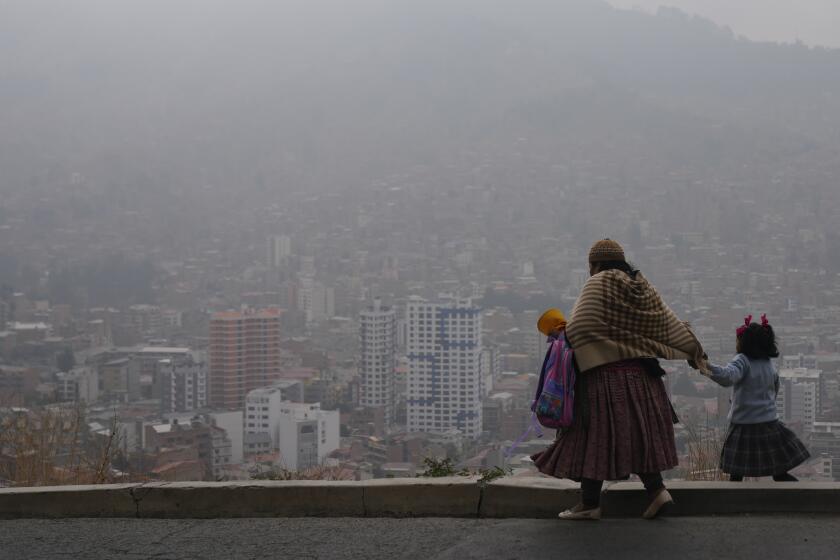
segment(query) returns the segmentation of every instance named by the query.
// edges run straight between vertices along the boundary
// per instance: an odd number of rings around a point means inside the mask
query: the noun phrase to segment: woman
[[[665,505],[674,502],[663,484],[661,473],[678,465],[673,428],[674,414],[661,377],[664,373],[655,358],[691,360],[701,370],[706,371],[705,357],[701,346],[687,324],[680,321],[640,272],[627,263],[622,247],[615,241],[605,239],[594,244],[589,253],[590,276],[572,311],[566,330],[580,373],[576,387],[575,419],[571,427],[558,433],[556,441],[546,450],[531,457],[541,472],[559,478],[568,478],[581,482],[582,500],[576,507],[558,514],[562,520],[601,519],[600,496],[604,480],[621,480],[637,473],[646,488],[650,502],[642,517],[653,519]]]

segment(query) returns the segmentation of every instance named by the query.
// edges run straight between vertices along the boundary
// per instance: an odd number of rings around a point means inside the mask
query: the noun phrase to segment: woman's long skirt
[[[635,359],[606,365],[581,374],[578,381],[585,384],[584,390],[577,389],[576,399],[586,399],[576,403],[576,414],[571,427],[558,433],[556,441],[544,451],[531,457],[540,472],[554,477],[571,479],[618,480],[626,479],[631,473],[639,474],[656,473],[673,468],[678,465],[674,436],[672,408],[661,377],[650,374],[641,363]]]

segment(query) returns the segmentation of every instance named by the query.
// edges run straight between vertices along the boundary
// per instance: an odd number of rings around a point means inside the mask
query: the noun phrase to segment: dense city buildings
[[[279,309],[265,309],[260,311],[249,310],[238,312],[233,311],[216,313],[210,322],[209,357],[210,399],[213,407],[234,409],[243,407],[248,392],[259,387],[266,386],[279,377],[280,371],[280,349],[281,313]]]
[[[107,97],[109,91],[133,92],[144,71],[136,66],[113,76],[115,87],[91,88],[80,113],[64,112],[69,99],[58,86],[40,93],[62,97],[31,112],[42,96],[20,95],[36,83],[62,79],[38,59],[7,75],[19,85],[0,89],[11,136],[0,156],[0,421],[78,418],[72,440],[117,443],[111,476],[137,480],[246,479],[285,470],[334,469],[356,479],[421,474],[426,458],[449,457],[458,468],[512,468],[516,474],[535,472],[528,455],[548,445],[528,430],[534,391],[547,342],[534,323],[549,306],[569,314],[588,276],[587,252],[595,239],[614,238],[680,318],[690,322],[712,361],[725,364],[735,353],[735,329],[749,315],[767,314],[780,342],[778,414],[809,446],[814,459],[794,474],[809,480],[840,479],[840,206],[837,109],[840,92],[831,53],[799,46],[763,45],[732,39],[695,20],[637,15],[625,22],[628,55],[654,27],[698,42],[671,52],[683,58],[706,52],[708,64],[674,66],[644,55],[644,73],[589,44],[592,27],[536,35],[518,28],[512,11],[501,30],[462,35],[462,25],[442,27],[448,68],[479,68],[438,78],[428,71],[425,39],[401,62],[429,77],[434,109],[414,86],[395,91],[390,103],[368,103],[394,82],[363,56],[349,66],[365,79],[349,80],[336,98],[317,72],[292,72],[303,81],[291,88],[255,65],[197,105],[182,92],[199,91],[181,70],[168,73],[179,94],[147,105],[139,118]],[[713,448],[725,438],[731,394],[680,362],[664,362],[668,392],[680,421],[675,427],[680,464],[667,478],[718,477],[716,469],[695,469],[692,444],[699,438]],[[104,135],[79,135],[73,126],[49,127],[40,112],[58,110],[60,123],[80,114],[98,121]],[[593,68],[585,61],[558,73],[531,64],[577,50],[604,63]],[[486,61],[461,45],[476,35],[508,62]],[[704,67],[757,78],[725,87],[702,72]],[[312,64],[325,76],[345,66]],[[53,483],[61,466],[41,471]],[[544,102],[546,92],[562,92],[556,102]],[[106,136],[118,122],[119,140]],[[237,121],[253,106],[253,120]]]

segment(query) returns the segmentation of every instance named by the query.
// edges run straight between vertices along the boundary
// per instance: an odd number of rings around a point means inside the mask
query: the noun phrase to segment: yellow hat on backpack
[[[562,312],[554,307],[544,312],[538,320],[537,325],[539,332],[547,336],[556,331],[565,328],[566,324],[566,320]]]

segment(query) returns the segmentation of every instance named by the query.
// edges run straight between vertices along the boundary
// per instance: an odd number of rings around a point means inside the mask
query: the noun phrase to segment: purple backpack
[[[540,424],[546,428],[557,429],[571,426],[573,419],[574,397],[574,391],[576,376],[576,369],[574,361],[574,353],[566,338],[565,333],[549,339],[549,346],[542,368],[535,398],[531,408]]]

